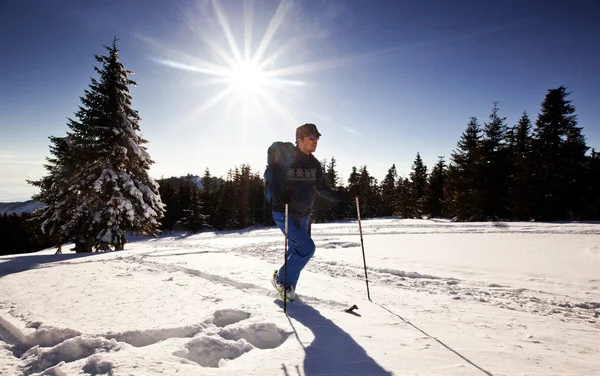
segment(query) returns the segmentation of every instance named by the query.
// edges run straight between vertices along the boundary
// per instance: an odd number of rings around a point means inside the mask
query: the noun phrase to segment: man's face
[[[310,154],[316,151],[317,145],[319,138],[320,137],[315,135],[313,136],[309,136],[303,137],[298,139],[298,145],[301,150],[306,154]]]

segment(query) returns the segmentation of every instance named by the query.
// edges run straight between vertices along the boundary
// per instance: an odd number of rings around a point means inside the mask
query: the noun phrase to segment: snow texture
[[[600,223],[472,223],[388,218],[361,221],[371,300],[367,296],[361,242],[356,221],[313,225],[312,232],[318,251],[303,272],[298,287],[299,301],[287,305],[287,316],[270,283],[271,273],[282,262],[284,238],[275,227],[226,232],[208,232],[190,236],[176,234],[152,239],[130,238],[125,251],[54,255],[53,248],[33,254],[0,256],[0,374],[13,375],[282,375],[584,375],[600,375],[598,356],[600,332]],[[351,314],[343,311],[355,303],[359,307]]]

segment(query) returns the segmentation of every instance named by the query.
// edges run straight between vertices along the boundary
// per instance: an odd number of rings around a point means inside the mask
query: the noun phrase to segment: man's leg
[[[309,216],[297,218],[299,217],[290,213],[288,223],[288,247],[287,270],[286,280],[287,284],[295,289],[300,273],[310,259],[313,255],[315,250],[315,245],[308,232]],[[285,214],[280,212],[273,212],[274,221],[283,232],[285,228]],[[278,280],[282,285],[284,281],[284,266],[282,266],[278,273]]]
[[[298,263],[298,267],[293,271],[297,274],[292,275],[293,284],[292,285],[295,291],[299,278],[301,272],[309,261],[313,256],[315,252],[316,247],[310,235],[310,230],[309,226],[310,220],[310,215],[305,217],[295,217],[298,227],[303,235],[298,239],[299,243],[297,250],[299,250],[301,260]],[[289,274],[289,268],[288,270],[288,276]]]

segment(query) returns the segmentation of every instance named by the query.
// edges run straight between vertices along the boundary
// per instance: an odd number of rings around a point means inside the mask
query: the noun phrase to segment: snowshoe
[[[275,270],[273,274],[272,281],[271,281],[277,292],[282,300],[284,299],[284,289],[282,284],[278,282],[277,278],[278,274],[278,270]],[[287,286],[287,291],[285,294],[288,302],[292,302],[294,301],[296,297],[295,292],[292,286]]]

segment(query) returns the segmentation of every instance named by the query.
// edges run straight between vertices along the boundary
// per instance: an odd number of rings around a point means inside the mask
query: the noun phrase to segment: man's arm
[[[319,195],[329,200],[334,201],[339,201],[341,198],[341,192],[337,190],[332,189],[327,183],[324,176],[320,163],[317,161],[317,166],[315,186]]]

